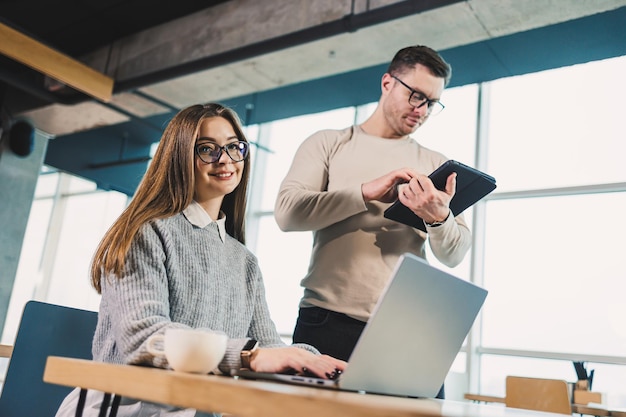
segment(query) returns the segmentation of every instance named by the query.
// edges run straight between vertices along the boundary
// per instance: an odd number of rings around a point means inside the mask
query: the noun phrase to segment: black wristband
[[[446,222],[450,216],[451,212],[450,210],[448,213],[448,215],[444,220],[440,221],[436,221],[432,223],[430,223],[424,222],[426,226],[431,227],[436,227],[440,226]]]
[[[244,346],[240,353],[241,361],[241,369],[251,369],[250,364],[253,353],[257,348],[258,343],[255,339],[250,339]]]

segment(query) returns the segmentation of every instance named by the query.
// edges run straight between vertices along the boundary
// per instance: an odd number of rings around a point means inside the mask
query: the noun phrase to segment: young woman
[[[219,104],[193,105],[179,112],[166,127],[154,157],[130,204],[105,235],[96,251],[91,268],[92,284],[102,296],[93,344],[94,361],[167,367],[166,359],[149,354],[145,343],[151,335],[164,333],[165,329],[185,327],[225,332],[229,337],[226,353],[218,369],[227,374],[243,365],[257,371],[274,372],[304,370],[329,379],[345,368],[345,362],[323,355],[309,345],[285,345],[281,340],[270,317],[265,298],[263,281],[256,258],[244,245],[244,215],[250,168],[249,146],[235,112]],[[193,410],[182,410],[151,403],[123,400],[117,416],[161,415],[200,416]],[[103,394],[89,392],[84,415],[97,414]],[[78,396],[74,390],[63,403],[57,415],[73,415]],[[260,348],[249,351],[256,340]]]

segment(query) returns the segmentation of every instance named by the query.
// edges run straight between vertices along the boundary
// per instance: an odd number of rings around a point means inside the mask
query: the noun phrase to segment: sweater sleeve
[[[254,306],[248,336],[258,341],[261,347],[280,347],[285,345],[277,331],[274,323],[271,318],[269,308],[266,300],[264,284],[260,268],[256,262],[248,262],[247,271],[249,278],[253,283],[254,292],[251,297],[251,301]]]
[[[282,231],[319,230],[361,212],[366,211],[367,207],[363,200],[360,183],[345,189],[328,191],[329,164],[333,154],[342,141],[350,139],[352,129],[347,129],[343,131],[332,131],[328,130],[315,133],[303,142],[296,153],[291,166],[279,190],[275,206],[275,218]]]
[[[248,340],[253,339],[257,340],[261,348],[270,348],[285,347],[286,345],[282,340],[276,329],[275,325],[271,318],[265,295],[264,283],[260,269],[255,261],[250,261],[247,269],[248,279],[254,283],[255,292],[252,298],[254,305],[253,314],[249,330],[248,338],[238,339],[229,339],[225,355],[220,364],[219,369],[222,373],[229,374],[241,368],[241,360],[240,353]],[[319,351],[310,345],[302,344],[295,344],[292,346],[304,349],[319,355]]]
[[[256,262],[251,265],[250,271],[257,283],[254,303],[255,307],[250,329],[250,337],[259,341],[260,346],[265,348],[282,347],[286,346],[277,331],[274,323],[271,318],[265,294],[264,283],[258,264]],[[304,349],[316,354],[320,353],[317,349],[307,344],[295,344],[292,346]]]
[[[121,278],[109,277],[103,285],[103,303],[100,308],[101,312],[105,310],[110,316],[111,330],[118,350],[124,363],[149,365],[159,367],[167,367],[167,362],[163,357],[151,355],[146,348],[148,338],[154,334],[163,334],[167,328],[189,328],[184,324],[172,322],[170,318],[168,278],[165,268],[165,256],[162,238],[150,225],[144,225],[135,238],[127,255],[125,271]]]
[[[446,222],[440,226],[436,227],[428,227],[429,243],[432,251],[435,256],[440,262],[449,267],[454,267],[461,263],[471,246],[471,233],[465,222],[463,215],[460,214],[455,217],[450,215]]]

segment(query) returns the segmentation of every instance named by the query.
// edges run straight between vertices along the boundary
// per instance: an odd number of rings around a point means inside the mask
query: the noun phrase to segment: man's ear
[[[381,93],[386,94],[392,89],[394,80],[392,76],[388,73],[384,73],[382,77],[381,82]]]

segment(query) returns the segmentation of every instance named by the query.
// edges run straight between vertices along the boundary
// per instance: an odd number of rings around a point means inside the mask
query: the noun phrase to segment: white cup
[[[177,371],[204,374],[211,372],[217,367],[225,354],[228,336],[223,333],[184,328],[171,328],[165,330],[164,334],[153,335],[148,339],[146,347],[149,353],[156,356],[165,357],[172,368]]]

